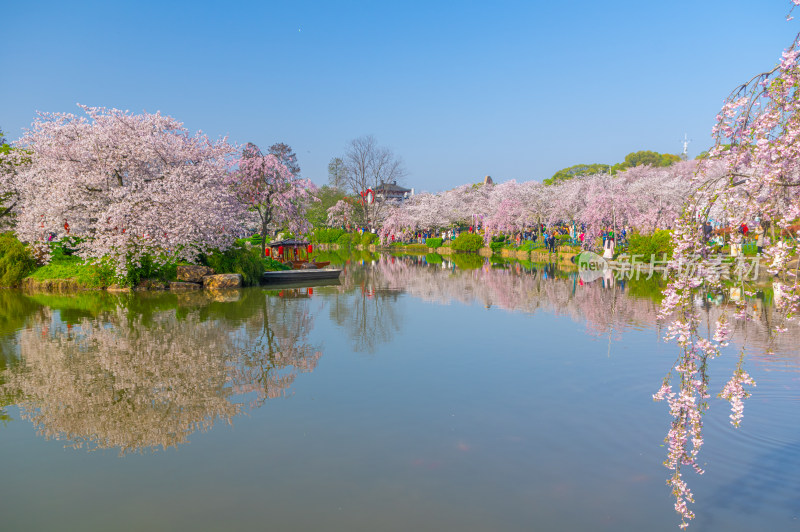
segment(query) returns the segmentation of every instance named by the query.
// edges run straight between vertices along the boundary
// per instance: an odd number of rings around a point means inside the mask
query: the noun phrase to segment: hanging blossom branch
[[[728,343],[732,320],[742,322],[751,320],[750,311],[742,301],[734,314],[717,322],[714,336],[705,338],[700,329],[701,320],[693,301],[703,293],[729,287],[721,280],[708,242],[702,230],[702,224],[711,218],[727,220],[732,227],[756,221],[765,236],[763,250],[767,270],[774,278],[777,324],[772,333],[785,330],[787,322],[796,320],[799,305],[797,221],[800,215],[800,94],[796,89],[800,80],[800,34],[775,68],[755,76],[732,92],[723,106],[713,130],[715,146],[694,176],[694,190],[675,226],[673,237],[675,251],[670,265],[671,281],[666,289],[660,317],[671,320],[668,337],[679,345],[681,353],[672,373],[668,374],[654,400],[668,400],[673,420],[666,439],[670,448],[664,465],[673,471],[668,482],[676,499],[675,508],[682,519],[680,527],[685,528],[694,515],[687,505],[695,500],[682,476],[682,466],[691,466],[698,473],[697,455],[703,443],[702,416],[708,408],[708,386],[707,365]],[[749,395],[744,386],[755,386],[755,381],[744,369],[744,354],[742,350],[737,368],[719,396],[731,403],[731,424],[738,428],[743,418],[743,402]],[[738,270],[736,289],[741,291],[742,297],[753,294],[743,272]],[[734,235],[734,241],[741,242],[742,236]],[[800,0],[792,0],[794,5],[800,5]],[[673,392],[673,382],[680,388]]]
[[[744,399],[748,398],[752,395],[744,390],[744,385],[756,386],[755,382],[743,368],[744,349],[740,356],[736,371],[728,382],[718,396],[719,397],[730,402],[731,406],[731,412],[730,416],[731,423],[734,427],[738,428],[743,417]]]

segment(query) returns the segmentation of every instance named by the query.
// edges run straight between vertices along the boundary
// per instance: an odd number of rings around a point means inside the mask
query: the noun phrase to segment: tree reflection
[[[6,410],[7,406],[15,404],[19,399],[19,394],[5,386],[6,375],[8,371],[15,369],[19,366],[19,352],[15,336],[16,332],[22,328],[35,316],[41,316],[45,309],[34,301],[12,290],[0,290],[0,422],[4,424],[11,419]]]
[[[313,372],[322,353],[308,341],[308,336],[313,327],[313,318],[309,312],[307,302],[282,296],[277,298],[266,296],[264,304],[245,323],[243,334],[235,335],[232,346],[236,355],[236,361],[230,372],[231,383],[237,393],[256,393],[252,406],[260,406],[266,399],[284,396],[299,372]]]
[[[213,316],[226,313],[222,308],[210,309],[210,305],[190,310],[180,307],[144,314],[122,306],[73,323],[62,321],[59,311],[48,310],[17,336],[21,363],[6,370],[5,395],[20,398],[17,402],[23,417],[33,422],[41,436],[66,441],[73,447],[117,448],[121,453],[173,447],[186,442],[193,432],[207,430],[218,421],[230,423],[243,407],[245,399],[240,394],[251,394],[250,405],[259,406],[268,398],[283,396],[298,372],[312,371],[321,353],[306,339],[313,326],[307,305],[276,301],[262,292],[254,292],[248,306],[233,302],[239,314],[234,322]],[[244,307],[248,315],[240,315]]]
[[[38,300],[0,291],[0,311],[2,363],[0,370],[0,406],[18,404],[24,417],[32,421],[42,435],[89,448],[117,448],[123,453],[178,446],[198,430],[206,430],[219,421],[229,422],[246,407],[258,407],[269,399],[286,395],[300,373],[313,371],[322,353],[309,339],[314,325],[308,292],[286,290],[282,295],[251,289],[229,294],[133,294],[124,297],[96,296]],[[644,327],[657,321],[658,301],[647,297],[632,297],[636,285],[599,280],[587,284],[572,273],[535,265],[494,267],[486,260],[476,269],[459,270],[445,259],[431,266],[397,257],[384,257],[345,269],[340,286],[320,288],[332,320],[346,331],[355,349],[373,352],[401,329],[400,294],[443,304],[454,302],[532,313],[548,310],[584,323],[591,333],[612,339],[627,329]],[[753,320],[737,324],[733,337],[763,343],[769,339],[770,305],[753,307]],[[773,349],[796,357],[792,334],[779,337]],[[704,305],[707,322],[717,321],[725,303]],[[764,359],[773,369],[780,365],[780,354]]]
[[[347,331],[352,341],[354,351],[374,352],[378,345],[391,340],[395,332],[400,330],[401,320],[395,306],[401,289],[391,286],[383,276],[384,269],[374,267],[370,264],[365,264],[360,267],[346,268],[340,279],[341,285],[334,291],[330,301],[330,315],[332,320]],[[394,257],[380,259],[380,264],[396,261]]]
[[[464,270],[454,267],[446,260],[441,264],[420,266],[414,260],[397,257],[384,257],[369,266],[373,289],[391,293],[404,292],[422,300],[446,304],[457,302],[465,304],[478,303],[485,307],[534,313],[542,309],[569,317],[586,325],[587,332],[597,336],[608,336],[610,342],[626,330],[645,328],[657,323],[662,282],[659,278],[635,280],[621,280],[610,278],[599,278],[591,282],[583,282],[577,271],[559,270],[552,265],[529,265],[523,268],[514,263],[503,265],[493,265],[485,259],[480,267]],[[743,342],[769,345],[776,351],[787,353],[796,351],[792,346],[794,334],[776,338],[770,334],[771,306],[758,299],[748,302],[754,308],[753,319],[745,323],[737,323],[733,338]],[[713,324],[729,306],[727,301],[721,298],[706,306],[705,321]],[[364,274],[352,270],[349,274],[353,280]],[[342,286],[342,290],[354,290],[358,283],[351,282],[349,287]],[[795,334],[800,333],[800,326],[795,326]]]

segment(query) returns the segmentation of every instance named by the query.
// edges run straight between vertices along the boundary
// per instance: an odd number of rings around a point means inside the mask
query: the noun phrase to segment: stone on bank
[[[243,278],[242,274],[216,274],[214,275],[207,275],[202,278],[203,287],[207,289],[220,290],[235,288],[239,288],[242,286]]]
[[[177,280],[179,281],[195,283],[202,283],[205,276],[212,275],[215,273],[213,269],[207,266],[195,265],[177,265]]]

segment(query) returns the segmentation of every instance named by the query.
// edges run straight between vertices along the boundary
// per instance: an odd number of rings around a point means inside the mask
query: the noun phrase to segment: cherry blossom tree
[[[298,178],[273,154],[263,155],[255,144],[248,143],[243,150],[242,155],[238,162],[238,170],[232,173],[226,180],[235,192],[236,198],[253,216],[258,225],[261,238],[261,254],[264,254],[267,236],[271,230],[287,227],[294,232],[306,232],[309,228],[305,215],[305,209],[309,202],[317,200],[312,193],[316,187],[308,180]]]
[[[25,150],[14,148],[7,144],[0,145],[0,222],[7,222],[14,216],[19,200],[18,188],[19,170],[30,164],[31,160],[29,153]]]
[[[484,222],[487,230],[487,237],[492,232],[513,232],[521,229],[526,221],[526,213],[523,203],[525,199],[518,184],[514,180],[492,186],[489,208],[490,213]]]
[[[667,167],[660,167],[640,166],[631,168],[623,174],[624,178],[629,181],[629,195],[635,206],[635,210],[631,213],[630,224],[643,232],[651,232],[671,226],[680,215],[691,191],[693,176],[696,170],[697,161],[681,161]]]
[[[682,210],[690,192],[696,162],[679,162],[669,167],[638,166],[614,175],[596,174],[575,178],[547,186],[535,181],[520,182],[512,181],[489,185],[465,185],[435,194],[422,193],[388,211],[381,235],[399,235],[417,231],[473,224],[476,218],[482,220],[487,240],[492,234],[516,232],[538,223],[556,224],[573,222],[585,226],[589,235],[597,235],[607,226],[614,225],[618,230],[627,224],[643,233],[670,226]],[[593,246],[593,238],[584,240],[587,247]]]
[[[137,266],[146,254],[158,265],[177,260],[195,261],[198,255],[214,248],[226,249],[240,229],[243,209],[229,191],[225,179],[234,149],[225,139],[214,142],[201,133],[191,136],[179,121],[159,113],[138,115],[115,109],[80,106],[86,116],[63,113],[40,113],[29,132],[18,142],[29,154],[31,163],[18,167],[14,180],[20,204],[16,230],[20,240],[43,247],[50,234],[77,237],[77,255],[95,262],[107,256],[121,277],[132,266]]]
[[[331,226],[346,226],[353,221],[354,212],[354,208],[351,202],[346,198],[341,200],[328,209],[327,225]]]

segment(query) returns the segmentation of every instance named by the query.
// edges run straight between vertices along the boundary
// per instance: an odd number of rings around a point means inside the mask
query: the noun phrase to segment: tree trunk
[[[265,212],[258,208],[259,215],[261,219],[261,229],[260,233],[261,237],[261,258],[265,257],[266,245],[267,233],[270,221],[271,221],[271,213],[268,211]]]

